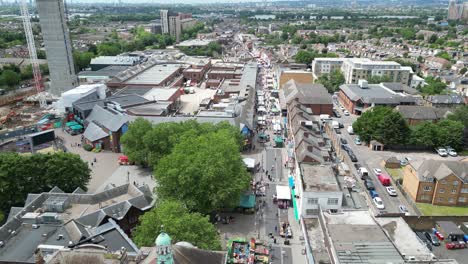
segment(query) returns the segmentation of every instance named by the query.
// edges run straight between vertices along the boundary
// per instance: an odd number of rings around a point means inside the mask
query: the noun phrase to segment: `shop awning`
[[[253,194],[245,194],[241,196],[240,202],[240,206],[241,208],[250,209],[255,207],[256,199],[255,195]]]
[[[69,121],[71,122],[67,122],[66,125],[67,127],[71,127],[76,125],[80,125],[78,123],[74,121]]]
[[[277,199],[282,200],[291,200],[291,192],[289,187],[288,186],[284,186],[278,185],[276,186],[277,198]]]
[[[79,130],[83,129],[83,126],[82,126],[78,124],[76,125],[71,126],[69,127],[73,130]]]

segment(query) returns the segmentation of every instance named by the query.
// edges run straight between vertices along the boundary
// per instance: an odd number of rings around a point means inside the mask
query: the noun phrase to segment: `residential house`
[[[410,161],[408,165],[403,168],[403,187],[407,193],[415,202],[422,203],[430,203],[434,205],[455,206],[468,206],[468,161],[437,160],[432,160],[414,161]]]
[[[449,108],[438,108],[429,106],[409,105],[402,105],[395,107],[395,111],[399,112],[407,121],[409,125],[416,125],[423,122],[430,122],[434,123],[445,118],[451,112]]]
[[[436,69],[440,71],[449,67],[450,63],[451,62],[447,60],[439,57],[437,57],[432,56],[425,59],[425,64],[430,68]]]
[[[450,107],[454,108],[455,107],[462,106],[465,104],[463,96],[456,94],[450,94],[446,95],[435,95],[427,96],[426,99],[426,104],[430,106],[437,107]]]

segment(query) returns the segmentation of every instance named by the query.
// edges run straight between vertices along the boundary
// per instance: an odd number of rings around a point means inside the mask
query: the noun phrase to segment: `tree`
[[[397,112],[395,112],[389,107],[378,106],[364,112],[353,124],[353,131],[364,141],[369,142],[372,140],[376,140],[384,144],[393,145],[403,144],[409,136],[410,130],[404,118]],[[389,124],[393,124],[390,127]]]
[[[427,77],[424,81],[428,84],[420,88],[420,92],[427,95],[441,94],[446,89],[447,85],[443,82],[433,77]]]
[[[95,57],[95,54],[91,52],[84,52],[74,51],[73,54],[74,61],[76,68],[77,71],[80,71],[86,68],[90,65],[91,59]]]
[[[149,150],[144,143],[144,139],[146,134],[150,133],[152,129],[152,124],[147,120],[142,118],[138,118],[129,124],[128,131],[122,136],[121,141],[122,146],[123,144],[125,154],[128,156],[129,160],[145,166],[149,165],[148,162],[149,154],[150,156]]]
[[[429,43],[435,43],[436,42],[438,38],[436,34],[432,34],[429,39],[428,42]]]
[[[436,56],[450,61],[452,59],[450,55],[449,56],[448,52],[444,51],[443,52],[439,52]]]
[[[100,44],[97,46],[98,55],[103,56],[115,56],[121,53],[121,48],[119,44],[117,43],[109,42],[105,42]]]
[[[368,83],[371,84],[377,84],[387,82],[391,82],[392,80],[390,76],[386,75],[378,76],[379,75],[375,75],[368,78]]]
[[[3,211],[7,210],[12,206],[22,205],[28,193],[39,193],[49,191],[55,186],[57,186],[66,192],[72,192],[78,187],[87,190],[86,186],[90,178],[90,170],[87,164],[78,155],[69,153],[43,154],[36,154],[28,156],[23,156],[16,153],[0,153],[0,207]]]
[[[14,71],[7,69],[9,70],[4,70],[0,76],[0,83],[2,83],[10,88],[12,88],[19,84],[21,79],[20,80],[20,75]]]
[[[327,88],[328,92],[331,93],[338,91],[340,86],[341,85],[345,83],[345,79],[343,74],[338,70],[336,70],[329,74],[324,74],[319,77],[317,81],[317,83],[321,83],[323,85]]]
[[[232,131],[225,129],[202,134],[198,136],[185,135],[178,144],[174,146],[171,153],[160,160],[155,170],[155,177],[159,183],[155,190],[160,198],[174,198],[184,203],[188,209],[207,214],[222,208],[230,208],[238,206],[241,193],[248,189],[250,179],[239,153],[239,144],[232,136]]]
[[[466,67],[465,67],[460,70],[460,74],[463,75],[468,71],[468,68]]]
[[[418,124],[415,126],[411,127],[411,135],[409,141],[410,145],[423,146],[428,146],[435,147],[437,144],[435,140],[436,140],[437,134],[435,124],[431,122],[425,122]]]
[[[161,231],[161,226],[164,226],[164,231],[170,235],[173,243],[183,241],[188,242],[202,249],[213,250],[221,250],[221,244],[215,226],[209,222],[208,216],[204,216],[199,213],[190,212],[181,202],[173,200],[164,200],[156,204],[152,210],[140,217],[140,223],[137,227],[134,234],[133,239],[139,247],[146,246],[154,246],[154,241]]]
[[[468,129],[468,107],[466,104],[465,106],[461,106],[455,109],[455,111],[451,114],[447,116],[447,119],[454,121],[458,121],[462,123],[466,129],[467,127]]]
[[[464,126],[461,122],[457,121],[447,120],[442,120],[436,124],[436,134],[435,143],[439,146],[450,146],[456,149],[460,149],[462,145],[463,137]]]

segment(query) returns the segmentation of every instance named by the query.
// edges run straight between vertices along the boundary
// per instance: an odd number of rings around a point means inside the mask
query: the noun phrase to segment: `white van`
[[[347,128],[347,132],[351,135],[355,134],[354,133],[353,128],[352,126],[348,126]]]

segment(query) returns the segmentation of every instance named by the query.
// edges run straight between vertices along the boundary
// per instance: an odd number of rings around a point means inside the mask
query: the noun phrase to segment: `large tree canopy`
[[[239,146],[229,129],[219,129],[221,130],[200,134],[185,135],[178,144],[174,146],[172,152],[161,159],[155,169],[155,176],[158,182],[156,190],[160,198],[174,198],[183,202],[189,209],[207,214],[224,207],[234,207],[238,205],[241,193],[248,189],[250,179],[239,153]]]
[[[353,125],[354,132],[360,136],[362,140],[369,142],[372,140],[376,140],[384,144],[393,145],[405,143],[409,136],[410,131],[408,126],[401,114],[388,107],[377,106],[363,113],[356,121]]]
[[[163,226],[165,232],[170,234],[173,243],[181,241],[189,242],[202,249],[217,250],[221,249],[220,240],[214,225],[209,222],[208,216],[203,216],[199,213],[190,213],[184,205],[180,202],[172,200],[167,200],[159,203],[150,211],[145,213],[140,219],[140,224],[135,231],[133,239],[138,246],[153,246],[156,238],[161,231],[161,226]]]
[[[0,205],[2,210],[7,210],[12,206],[22,205],[28,193],[39,193],[49,191],[55,186],[57,186],[66,192],[73,192],[78,186],[84,190],[87,189],[86,185],[90,178],[90,170],[85,162],[77,155],[69,153],[43,154],[36,154],[28,156],[19,155],[15,153],[0,153]]]
[[[328,91],[328,92],[332,93],[337,91],[339,90],[339,86],[345,83],[345,78],[343,74],[338,70],[336,70],[329,74],[324,74],[319,77],[316,83],[320,83],[324,85]]]

